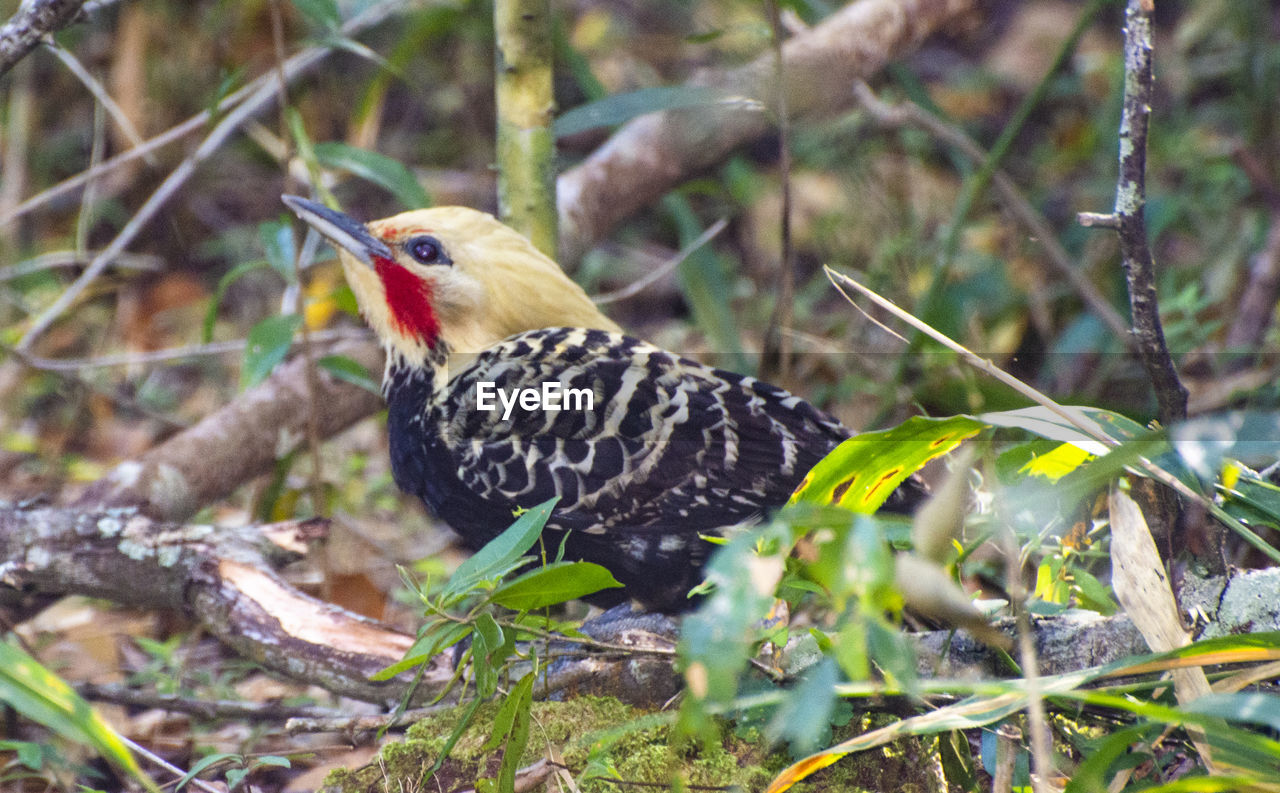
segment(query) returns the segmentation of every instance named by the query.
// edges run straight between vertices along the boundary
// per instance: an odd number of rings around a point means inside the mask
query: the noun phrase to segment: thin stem
[[[1160,421],[1167,426],[1186,417],[1188,392],[1180,380],[1168,349],[1160,320],[1154,261],[1149,245],[1145,219],[1145,165],[1153,83],[1151,13],[1152,0],[1129,0],[1126,11],[1124,100],[1119,135],[1119,170],[1114,211],[1119,223],[1120,250],[1129,292],[1133,329],[1142,360],[1154,387]]]
[[[793,347],[791,336],[781,331],[790,325],[794,308],[795,266],[791,224],[792,200],[789,109],[787,101],[785,65],[782,46],[783,29],[777,0],[765,0],[772,34],[778,139],[779,171],[781,187],[780,226],[780,287],[764,339],[760,372],[761,378],[786,377],[792,365]]]
[[[319,408],[316,398],[319,388],[318,374],[310,331],[306,319],[306,293],[303,287],[303,246],[297,246],[292,263],[294,282],[294,313],[302,319],[300,325],[301,351],[304,361],[304,366],[307,406],[307,440],[311,466],[310,485],[313,515],[327,514],[320,447]],[[278,101],[282,139],[288,142],[288,123],[285,117],[288,104],[284,34],[280,0],[272,0],[269,4],[272,33],[276,60]],[[286,156],[282,163],[286,185],[292,190],[288,165],[291,157]]]
[[[697,238],[674,255],[642,277],[624,287],[592,298],[595,304],[602,305],[620,301],[636,295],[671,273],[689,256],[709,242],[726,228],[728,223],[726,219],[720,218]]]

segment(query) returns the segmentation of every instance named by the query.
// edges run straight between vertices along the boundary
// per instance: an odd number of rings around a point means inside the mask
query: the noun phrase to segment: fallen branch
[[[400,659],[414,638],[297,592],[276,575],[265,559],[266,541],[256,527],[232,528],[157,522],[132,509],[109,509],[89,512],[46,507],[28,508],[5,505],[0,506],[0,585],[0,599],[15,594],[82,594],[136,607],[179,609],[200,622],[205,629],[243,656],[290,677],[314,683],[336,693],[372,702],[393,702],[405,692],[406,680],[371,683],[369,676]],[[423,691],[438,690],[451,673],[445,661],[424,674]]]

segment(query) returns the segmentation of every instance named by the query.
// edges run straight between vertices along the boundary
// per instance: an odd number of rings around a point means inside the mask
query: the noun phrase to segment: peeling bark
[[[85,511],[43,507],[18,507],[0,504],[0,603],[18,594],[82,594],[133,606],[182,610],[239,653],[287,676],[315,683],[335,693],[373,702],[393,702],[405,692],[405,678],[377,684],[367,679],[371,674],[400,660],[414,638],[296,591],[269,567],[264,554],[272,550],[258,527],[233,528],[158,522],[131,508]],[[450,671],[444,661],[423,678],[423,692],[434,692],[448,679]]]

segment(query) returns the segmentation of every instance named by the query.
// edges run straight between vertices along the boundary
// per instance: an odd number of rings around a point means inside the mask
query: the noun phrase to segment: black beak
[[[372,235],[365,225],[343,213],[302,197],[287,194],[282,196],[282,200],[300,218],[332,243],[347,251],[366,265],[373,266],[374,256],[394,260],[393,253],[385,243]]]

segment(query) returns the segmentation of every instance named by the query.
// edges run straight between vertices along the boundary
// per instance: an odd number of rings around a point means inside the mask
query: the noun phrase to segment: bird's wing
[[[811,466],[849,434],[846,429],[796,396],[754,379],[706,367],[630,337],[604,331],[558,328],[520,333],[486,351],[449,382],[444,443],[454,450],[458,477],[480,497],[525,507],[560,496],[553,524],[590,533],[631,532],[692,532],[729,526],[756,516],[765,508],[781,504]],[[541,396],[546,383],[556,383],[563,403],[560,410],[511,408],[507,413],[498,391],[510,395],[534,388]],[[480,409],[481,393],[493,394],[493,410]]]

